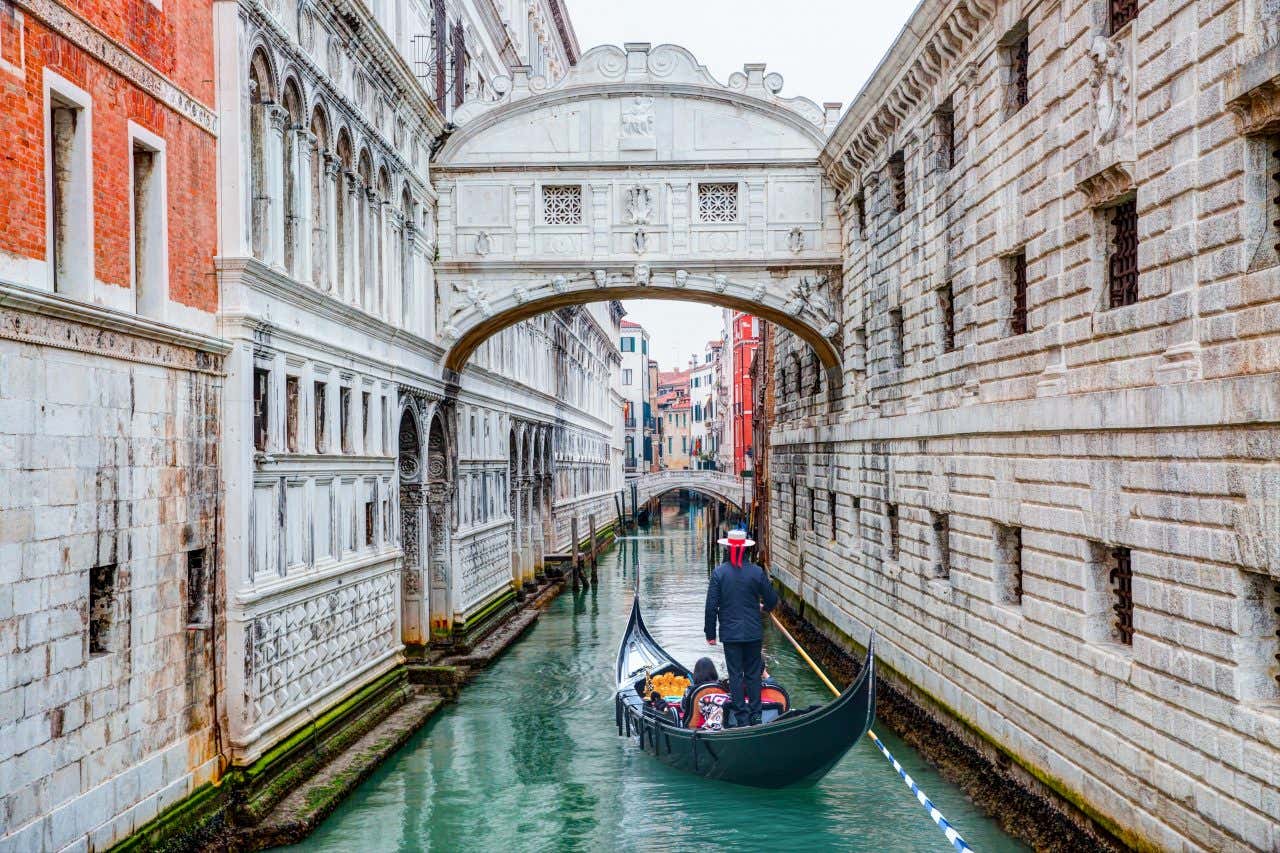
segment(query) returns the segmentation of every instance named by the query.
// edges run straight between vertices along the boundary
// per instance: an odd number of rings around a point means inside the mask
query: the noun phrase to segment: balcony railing
[[[624,422],[625,428],[630,429],[636,428],[637,420],[634,416],[630,417],[625,417]]]

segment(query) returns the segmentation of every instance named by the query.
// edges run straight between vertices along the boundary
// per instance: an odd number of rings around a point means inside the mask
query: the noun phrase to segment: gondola
[[[692,680],[692,673],[667,653],[651,636],[645,627],[637,593],[617,658],[615,708],[619,735],[637,738],[640,747],[666,765],[711,779],[755,787],[772,788],[815,782],[825,775],[872,726],[875,710],[874,631],[869,639],[865,661],[855,681],[831,703],[806,709],[791,709],[760,725],[712,732],[690,729],[646,704],[641,694],[646,679],[671,672]]]

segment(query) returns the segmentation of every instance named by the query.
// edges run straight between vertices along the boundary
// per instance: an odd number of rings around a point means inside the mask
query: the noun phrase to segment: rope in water
[[[973,853],[972,849],[929,799],[888,750],[874,731],[868,730],[867,734],[883,755],[887,758],[920,803],[929,813],[930,817],[941,830],[958,853]],[[803,659],[834,694],[839,697],[841,691],[837,688],[783,625],[776,615],[771,613],[771,619]]]

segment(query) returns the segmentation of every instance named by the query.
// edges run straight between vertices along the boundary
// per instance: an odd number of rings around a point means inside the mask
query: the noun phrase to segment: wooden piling
[[[579,544],[579,531],[578,520],[575,514],[571,519],[571,567],[572,587],[575,592],[579,589],[582,574],[580,562],[581,560]]]
[[[598,581],[598,547],[595,516],[591,513],[588,517],[590,541],[591,583],[595,585]]]

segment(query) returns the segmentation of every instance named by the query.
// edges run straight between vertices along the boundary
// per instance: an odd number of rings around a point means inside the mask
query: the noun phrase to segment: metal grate
[[[907,195],[905,180],[905,156],[903,151],[897,151],[890,158],[887,165],[890,179],[893,209],[896,214],[905,211]]]
[[[1276,194],[1273,198],[1272,214],[1276,217],[1272,222],[1273,232],[1278,238],[1274,248],[1280,255],[1280,134],[1271,139],[1271,150],[1272,161],[1271,178],[1275,185],[1273,190]]]
[[[831,539],[834,540],[837,538],[837,528],[836,524],[837,514],[837,500],[835,492],[832,490],[828,492],[828,506],[831,534]]]
[[[1277,582],[1274,587],[1276,606],[1273,607],[1273,611],[1276,617],[1276,629],[1275,633],[1279,642],[1280,640],[1280,582]],[[1274,679],[1280,684],[1280,667],[1278,665]],[[1280,665],[1280,651],[1274,655],[1277,664]]]
[[[1013,46],[1012,57],[1014,96],[1014,103],[1015,109],[1020,109],[1028,103],[1029,99],[1029,35],[1023,35]]]
[[[1109,0],[1109,11],[1110,33],[1115,33],[1137,17],[1139,4],[1137,0]]]
[[[1137,248],[1138,244],[1136,199],[1130,199],[1115,207],[1111,219],[1111,250],[1109,260],[1109,304],[1111,308],[1135,304],[1138,300],[1138,281]]]
[[[544,223],[550,225],[582,225],[582,191],[579,185],[549,185],[542,187]]]
[[[1112,565],[1109,577],[1114,598],[1113,610],[1115,614],[1114,629],[1118,641],[1127,645],[1132,645],[1134,632],[1133,623],[1132,573],[1130,548],[1118,547],[1112,550]]]
[[[698,190],[699,221],[706,223],[732,223],[738,221],[738,184],[730,181],[725,183],[699,183]]]
[[[1016,335],[1024,334],[1028,331],[1027,312],[1027,264],[1025,252],[1020,252],[1011,259],[1012,308],[1010,318],[1010,326],[1011,334]]]
[[[955,319],[953,283],[947,282],[944,286],[940,287],[937,292],[941,326],[941,339],[943,351],[947,352],[955,349]]]

